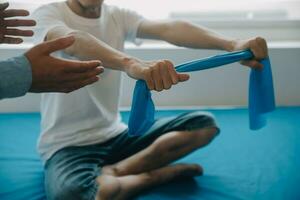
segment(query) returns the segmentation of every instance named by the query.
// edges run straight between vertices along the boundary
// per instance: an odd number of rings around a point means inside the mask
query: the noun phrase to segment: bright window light
[[[127,8],[134,10],[146,17],[153,19],[167,18],[171,16],[180,16],[190,14],[206,19],[224,19],[224,16],[231,18],[236,16],[237,18],[241,17],[245,17],[245,13],[247,13],[247,17],[258,17],[265,18],[269,16],[270,18],[275,17],[282,17],[292,19],[300,19],[300,0],[222,0],[224,1],[216,0],[210,0],[208,1],[200,0],[128,0],[105,0],[106,4],[116,5],[120,7]],[[62,0],[10,0],[11,5],[18,8],[23,7],[31,10],[39,6],[39,5]],[[2,3],[5,0],[0,0]]]
[[[265,38],[269,41],[300,41],[300,0],[206,0],[208,1],[200,0],[104,0],[107,4],[129,9],[136,11],[145,17],[151,19],[183,19],[212,29],[222,34],[235,38],[248,38],[259,35]],[[67,0],[9,0],[11,8],[23,8],[32,11],[41,5],[53,2],[65,1]],[[26,42],[30,43],[31,38],[26,38]],[[5,0],[0,0],[0,2],[5,2]]]

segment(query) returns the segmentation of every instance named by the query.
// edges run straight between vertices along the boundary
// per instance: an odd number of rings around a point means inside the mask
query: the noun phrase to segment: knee
[[[199,129],[192,131],[179,131],[173,132],[169,134],[164,135],[157,139],[151,146],[151,150],[150,150],[148,155],[149,159],[160,159],[158,158],[164,159],[164,157],[169,155],[169,153],[186,147],[194,149],[204,146],[210,143],[218,133],[218,129],[214,127],[210,127],[212,128],[207,128]]]

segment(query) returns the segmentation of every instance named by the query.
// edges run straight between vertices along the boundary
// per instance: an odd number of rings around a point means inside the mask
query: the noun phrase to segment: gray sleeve
[[[24,55],[22,56],[12,58],[2,61],[0,61],[0,99],[16,97],[25,95],[27,93],[31,86],[32,80],[32,75],[31,66],[27,58]]]

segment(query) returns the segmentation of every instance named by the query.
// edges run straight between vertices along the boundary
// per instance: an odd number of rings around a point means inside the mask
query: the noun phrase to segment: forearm
[[[83,60],[87,60],[92,59],[101,60],[104,67],[110,68],[115,70],[126,71],[126,68],[130,62],[139,60],[115,49],[88,33],[80,31],[73,30],[66,27],[57,27],[53,30],[49,31],[47,35],[47,40],[49,40],[68,35],[73,35],[75,38],[75,43],[65,50],[65,52],[70,55],[77,57]]]
[[[167,22],[158,22],[156,25],[155,22],[145,22],[149,24],[141,28],[141,37],[147,38],[158,39],[163,40],[175,45],[184,47],[202,49],[216,49],[221,50],[232,51],[234,44],[235,40],[221,35],[213,31],[203,27],[192,24],[188,22],[182,21],[169,21]]]

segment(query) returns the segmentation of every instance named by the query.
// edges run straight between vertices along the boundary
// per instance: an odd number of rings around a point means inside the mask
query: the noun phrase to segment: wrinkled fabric
[[[248,101],[249,117],[249,126],[251,130],[256,130],[260,129],[266,125],[266,118],[265,114],[274,110],[275,108],[275,101],[271,66],[269,58],[267,58],[261,61],[264,66],[262,70],[251,69],[249,81]],[[128,125],[129,127],[129,135],[142,135],[152,126],[155,120],[155,106],[152,100],[151,93],[147,87],[146,82],[142,80],[138,80],[135,86],[131,111]],[[185,63],[177,66],[175,71],[182,72],[190,72],[204,70],[217,67],[247,59],[251,59],[254,55],[250,50],[243,50],[245,51],[232,52],[214,56]]]
[[[29,60],[23,55],[20,56],[1,61],[0,62],[0,99],[18,97],[25,95],[29,90],[31,86],[32,82],[32,75],[31,66]]]

